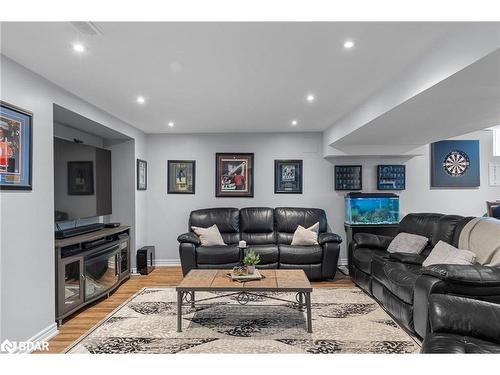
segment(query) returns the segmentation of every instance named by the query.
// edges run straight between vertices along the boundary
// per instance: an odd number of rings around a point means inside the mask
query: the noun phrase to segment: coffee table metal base
[[[177,291],[177,332],[182,332],[182,305],[187,304],[194,309],[197,303],[205,302],[211,300],[232,296],[236,296],[237,302],[241,305],[246,305],[250,302],[251,296],[257,296],[280,301],[284,302],[297,304],[299,310],[303,311],[305,298],[305,302],[307,323],[307,332],[312,333],[311,301],[311,292],[304,292],[300,291],[296,293],[296,301],[291,301],[268,295],[264,293],[258,293],[246,291],[240,291],[206,298],[195,301],[195,291]]]

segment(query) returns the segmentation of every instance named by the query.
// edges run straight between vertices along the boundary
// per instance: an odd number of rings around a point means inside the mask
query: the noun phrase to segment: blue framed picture
[[[405,190],[406,186],[406,172],[405,165],[377,165],[377,190]]]
[[[32,124],[33,114],[27,111],[10,104],[0,101],[0,190],[32,190]]]
[[[457,188],[480,187],[480,149],[479,140],[449,140],[436,142],[431,144],[431,187],[453,187]]]

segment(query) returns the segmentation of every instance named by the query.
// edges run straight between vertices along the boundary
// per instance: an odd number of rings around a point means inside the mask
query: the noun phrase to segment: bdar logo
[[[14,343],[6,339],[0,345],[0,351],[2,352],[11,353],[11,354],[15,352],[17,347],[16,343]]]

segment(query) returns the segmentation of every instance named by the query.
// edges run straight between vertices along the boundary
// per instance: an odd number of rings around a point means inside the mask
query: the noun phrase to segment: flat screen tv
[[[111,151],[85,144],[58,138],[54,138],[54,165],[55,221],[60,222],[112,214],[112,192],[111,169]]]

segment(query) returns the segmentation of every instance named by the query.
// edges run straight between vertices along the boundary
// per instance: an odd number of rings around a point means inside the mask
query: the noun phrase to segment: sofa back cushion
[[[246,241],[248,245],[275,244],[276,242],[274,227],[274,209],[265,207],[250,207],[241,209],[239,213],[240,228],[241,234],[241,239]]]
[[[233,244],[238,243],[240,239],[239,226],[239,212],[237,208],[213,208],[209,209],[204,209],[192,211],[190,215],[189,224],[189,230],[192,231],[191,227],[193,226],[207,228],[216,224],[226,244]]]
[[[277,237],[277,242],[280,244],[291,244],[294,233],[299,225],[308,228],[318,222],[319,222],[319,233],[327,232],[327,218],[324,210],[315,208],[295,208],[281,207],[274,210],[275,226]]]

